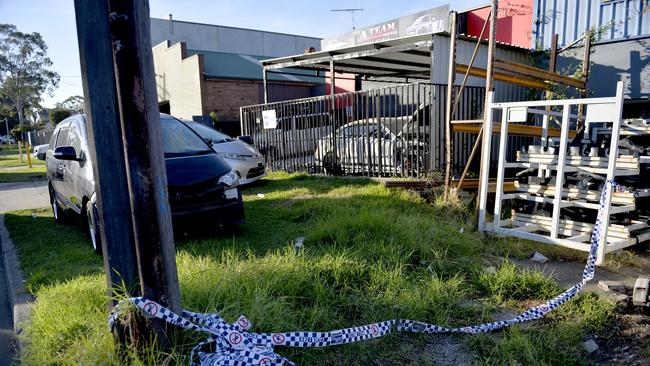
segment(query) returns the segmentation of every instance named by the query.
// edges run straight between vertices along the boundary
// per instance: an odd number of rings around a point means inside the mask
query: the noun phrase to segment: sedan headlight
[[[217,152],[217,154],[223,158],[231,159],[236,160],[245,160],[245,156],[241,154],[234,153],[228,152]]]
[[[218,179],[218,183],[222,183],[229,187],[233,187],[238,185],[239,184],[239,180],[237,175],[234,170],[231,170],[231,171],[222,176]]]

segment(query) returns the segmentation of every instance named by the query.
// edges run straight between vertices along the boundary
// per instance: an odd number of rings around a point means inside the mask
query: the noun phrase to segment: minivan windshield
[[[235,139],[214,129],[199,123],[191,121],[186,121],[187,125],[191,128],[205,140],[210,140],[214,143],[220,143],[232,141]]]
[[[166,157],[197,155],[213,152],[206,143],[200,137],[184,124],[180,121],[174,118],[161,116],[163,148]]]

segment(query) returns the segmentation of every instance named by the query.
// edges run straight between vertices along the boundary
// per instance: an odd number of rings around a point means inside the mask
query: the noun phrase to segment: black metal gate
[[[397,85],[376,89],[242,107],[240,111],[242,134],[250,136],[254,144],[266,158],[269,168],[273,170],[298,171],[317,173],[376,176],[424,177],[444,168],[444,120],[446,85],[423,83]],[[480,117],[483,109],[484,88],[476,87],[466,87],[455,119],[474,119]],[[476,135],[464,134],[454,134],[454,166],[464,165]]]

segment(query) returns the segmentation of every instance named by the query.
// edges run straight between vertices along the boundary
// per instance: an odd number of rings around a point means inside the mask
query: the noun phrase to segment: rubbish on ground
[[[625,284],[619,281],[606,281],[602,280],[598,282],[598,287],[603,290],[606,291],[612,291],[620,293],[625,293],[626,289]]]
[[[542,254],[536,251],[531,259],[531,260],[540,263],[545,263],[549,261],[549,259],[545,256]]]
[[[599,348],[598,344],[592,339],[586,340],[588,341],[583,342],[583,346],[589,355],[590,354],[597,351]]]
[[[305,238],[301,236],[301,237],[296,238],[294,242],[294,248],[297,255],[298,253],[303,246]]]
[[[496,268],[492,266],[488,266],[490,267],[485,267],[483,270],[484,273],[491,274],[496,274]]]
[[[264,194],[260,193],[258,193],[257,196],[259,198],[263,198],[266,196]]]

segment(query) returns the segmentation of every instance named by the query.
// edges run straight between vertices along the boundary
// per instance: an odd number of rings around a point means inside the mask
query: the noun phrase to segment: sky
[[[488,3],[488,0],[331,0],[327,1],[295,0],[150,0],[151,16],[157,18],[167,18],[170,12],[175,20],[181,20],[303,35],[323,38],[352,30],[352,16],[345,12],[331,12],[330,9],[363,8],[362,12],[355,13],[355,26],[361,27],[446,4],[450,4],[450,10],[461,10]],[[54,64],[53,69],[61,75],[59,86],[52,96],[43,95],[42,106],[50,107],[72,95],[83,95],[76,34],[74,0],[0,0],[0,23],[10,23],[16,25],[21,32],[40,32],[49,47],[48,53]]]

